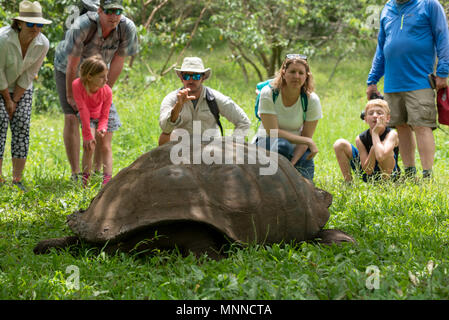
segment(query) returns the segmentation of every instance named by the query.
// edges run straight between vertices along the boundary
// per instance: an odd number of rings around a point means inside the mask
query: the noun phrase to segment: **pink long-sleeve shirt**
[[[90,119],[99,119],[97,131],[107,130],[109,113],[112,102],[112,90],[107,84],[96,92],[92,94],[89,94],[84,87],[80,78],[78,78],[73,81],[72,86],[73,96],[79,111],[82,125],[82,130],[83,140],[87,141],[95,139],[93,138],[90,128]]]

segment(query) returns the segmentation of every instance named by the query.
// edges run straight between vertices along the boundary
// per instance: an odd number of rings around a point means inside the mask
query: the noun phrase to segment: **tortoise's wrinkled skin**
[[[223,145],[233,150],[240,149],[245,153],[245,164],[236,164],[235,152],[232,164],[174,164],[170,157],[171,149],[180,147],[179,142],[171,142],[144,154],[128,167],[120,171],[95,197],[86,211],[75,212],[67,217],[67,223],[77,236],[58,239],[44,240],[35,247],[35,253],[45,253],[52,247],[63,247],[78,243],[79,239],[91,244],[103,246],[107,243],[112,251],[119,249],[127,252],[134,250],[170,249],[176,246],[182,251],[200,254],[207,252],[209,256],[217,258],[222,245],[230,242],[267,244],[296,241],[307,241],[320,238],[322,243],[355,242],[350,236],[336,230],[325,232],[321,230],[329,219],[329,208],[333,197],[325,191],[316,188],[299,174],[289,161],[282,156],[276,157],[278,169],[274,175],[260,175],[260,169],[264,167],[258,159],[256,164],[248,164],[248,154],[255,150],[256,146],[227,141]],[[200,145],[202,152],[217,151],[218,146],[204,142]],[[194,159],[192,153],[194,148],[190,148],[190,160]]]

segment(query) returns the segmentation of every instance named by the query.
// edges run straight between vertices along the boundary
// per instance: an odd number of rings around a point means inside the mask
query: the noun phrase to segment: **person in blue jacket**
[[[429,74],[433,73],[437,57],[438,63],[436,69],[436,90],[447,87],[447,79],[449,72],[449,36],[447,20],[443,7],[437,0],[390,0],[383,9],[380,18],[380,27],[377,47],[367,82],[367,99],[372,98],[373,94],[380,95],[376,85],[384,75],[384,87],[385,97],[391,109],[391,118],[388,125],[397,129],[399,140],[399,150],[405,169],[405,175],[409,177],[416,177],[415,156],[415,148],[418,147],[424,178],[432,178],[432,169],[435,153],[435,141],[432,130],[437,126],[436,119],[435,94],[429,81]],[[413,131],[416,138],[415,142]]]

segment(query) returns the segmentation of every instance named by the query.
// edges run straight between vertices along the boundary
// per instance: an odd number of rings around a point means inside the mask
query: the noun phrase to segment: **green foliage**
[[[215,3],[214,14],[210,20],[218,25],[223,35],[230,45],[236,57],[240,57],[257,69],[259,64],[264,67],[266,74],[262,75],[261,71],[257,70],[260,79],[273,76],[281,64],[287,51],[304,53],[310,55],[328,55],[343,56],[355,50],[356,44],[372,40],[376,30],[368,27],[364,23],[367,13],[367,1],[310,1],[298,0],[294,1],[264,0],[226,0]]]

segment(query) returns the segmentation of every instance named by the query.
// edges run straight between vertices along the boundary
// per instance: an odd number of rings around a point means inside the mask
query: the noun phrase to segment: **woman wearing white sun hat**
[[[41,32],[43,26],[52,22],[43,18],[41,5],[37,2],[23,1],[19,5],[19,15],[13,19],[11,26],[0,28],[0,184],[4,183],[1,170],[8,125],[10,123],[12,135],[11,147],[13,170],[13,184],[24,190],[21,180],[28,152],[29,142],[29,133],[33,88],[33,81],[36,77],[49,48],[49,41]]]

